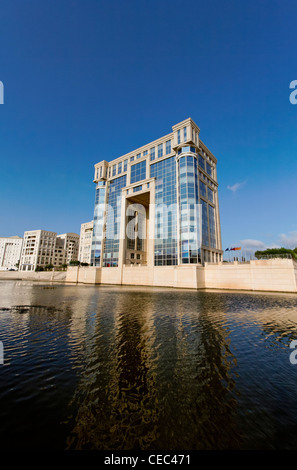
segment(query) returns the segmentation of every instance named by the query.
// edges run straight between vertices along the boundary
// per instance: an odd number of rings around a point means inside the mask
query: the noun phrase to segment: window
[[[159,144],[158,147],[158,158],[161,158],[163,155],[163,144]]]
[[[140,260],[140,254],[137,254],[137,259]]]
[[[182,143],[181,142],[181,139],[180,130],[178,130],[177,134],[178,140],[178,144]]]
[[[199,156],[199,165],[204,171],[205,169],[205,160],[200,154]]]
[[[212,168],[210,164],[208,163],[206,163],[206,171],[208,175],[212,177]]]
[[[141,157],[141,153],[139,153],[138,155],[137,153],[136,159],[140,159]]]
[[[183,131],[184,133],[184,141],[188,140],[187,139],[187,127],[184,127]]]
[[[133,155],[130,159],[130,161],[134,161],[134,157]]]
[[[145,179],[146,177],[146,160],[142,160],[144,161],[138,163],[131,166],[131,174],[130,183],[132,184]]]
[[[131,259],[134,259],[134,253],[131,253]]]
[[[213,203],[214,203],[214,193],[212,189],[208,188],[208,200]]]
[[[154,147],[150,149],[150,159],[151,161],[155,160],[155,147]]]
[[[122,172],[122,162],[118,163],[118,174],[121,174]]]
[[[142,190],[142,185],[138,186],[137,186],[133,188],[133,191],[134,193]]]
[[[146,150],[143,152],[143,156],[149,155],[148,154],[148,150]]]
[[[127,170],[128,160],[126,160],[128,159],[124,160],[124,170],[122,171],[126,172]]]
[[[116,174],[116,165],[113,165],[112,170],[112,176],[115,176]]]
[[[201,181],[199,181],[200,196],[204,197],[204,198],[208,197],[206,195],[206,185]]]
[[[171,152],[171,142],[170,140],[166,142],[166,154],[170,154]]]

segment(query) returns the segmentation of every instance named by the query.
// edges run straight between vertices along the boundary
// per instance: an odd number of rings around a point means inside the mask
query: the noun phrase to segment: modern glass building
[[[195,264],[202,265],[206,262],[218,263],[222,260],[216,159],[199,137],[200,130],[190,117],[172,127],[171,133],[110,162],[103,160],[95,165],[95,178],[96,188],[93,235],[91,257],[91,265],[103,268],[137,264],[153,267],[188,265]]]

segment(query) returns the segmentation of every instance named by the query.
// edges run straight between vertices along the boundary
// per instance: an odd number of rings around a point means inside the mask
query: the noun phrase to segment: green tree
[[[294,250],[282,247],[280,248],[271,248],[264,250],[263,251],[259,250],[255,252],[255,257],[258,259],[264,256],[270,256],[277,257],[277,255],[283,256],[288,254],[292,256],[293,259],[297,260],[297,248],[294,249]]]

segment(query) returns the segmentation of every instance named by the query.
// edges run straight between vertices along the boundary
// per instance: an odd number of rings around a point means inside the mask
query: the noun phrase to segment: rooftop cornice
[[[172,125],[173,132],[177,130],[181,129],[186,126],[190,124],[193,127],[198,131],[198,135],[200,133],[200,129],[194,121],[190,117],[185,120],[178,123],[173,126]]]

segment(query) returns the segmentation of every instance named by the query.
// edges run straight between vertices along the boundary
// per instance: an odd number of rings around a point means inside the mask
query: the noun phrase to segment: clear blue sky
[[[92,220],[94,202],[93,165],[102,159],[111,160],[172,131],[170,126],[190,116],[201,129],[200,137],[218,159],[218,174],[223,248],[249,240],[269,245],[297,242],[297,157],[297,106],[289,103],[290,82],[297,79],[297,5],[295,0],[232,0],[184,1],[150,0],[145,1],[55,0],[0,0],[0,80],[4,83],[5,103],[0,106],[0,153],[1,159],[0,236],[23,235],[25,230],[44,229],[59,232],[79,232],[81,223]]]

